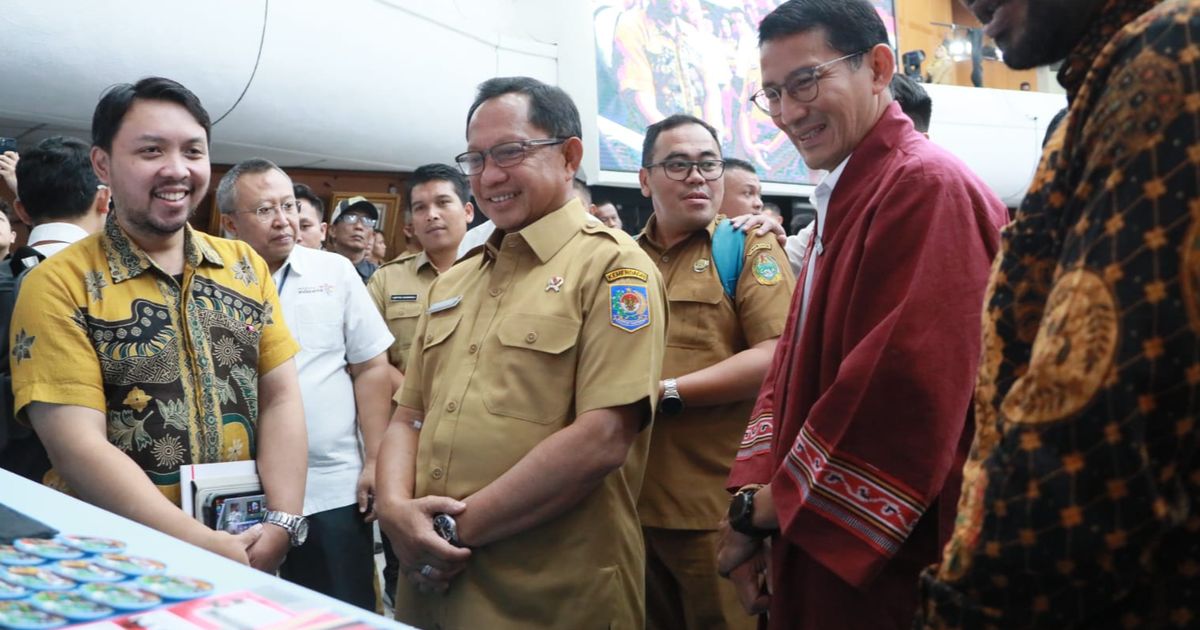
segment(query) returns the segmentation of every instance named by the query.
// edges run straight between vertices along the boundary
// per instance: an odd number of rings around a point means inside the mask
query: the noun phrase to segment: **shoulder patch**
[[[648,282],[648,275],[644,272],[631,268],[617,268],[606,273],[604,277],[607,282],[612,283],[618,280],[632,278],[645,282]]]
[[[647,287],[623,284],[618,284],[610,286],[610,294],[611,322],[613,326],[632,333],[649,325],[651,315]]]
[[[765,252],[761,252],[756,255],[752,261],[751,267],[754,278],[760,285],[771,286],[778,284],[782,278],[782,273],[780,268],[773,256]]]
[[[747,257],[754,255],[757,251],[764,250],[768,251],[772,249],[772,245],[768,242],[760,242],[753,245],[746,254]]]

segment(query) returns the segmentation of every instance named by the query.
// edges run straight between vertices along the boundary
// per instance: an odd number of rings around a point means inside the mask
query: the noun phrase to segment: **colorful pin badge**
[[[117,582],[125,579],[126,575],[121,572],[106,568],[90,560],[63,560],[51,566],[50,570],[59,575],[80,582]]]
[[[33,595],[29,601],[33,606],[45,612],[60,616],[73,621],[90,621],[113,615],[116,611],[108,606],[85,597],[77,593],[44,592]]]
[[[183,600],[197,598],[210,594],[214,588],[211,583],[198,579],[176,576],[152,575],[139,577],[135,583],[138,587],[169,600]]]
[[[13,545],[17,550],[54,560],[69,559],[75,559],[83,557],[85,553],[81,550],[73,548],[57,540],[36,538],[21,538],[14,541]]]
[[[30,594],[30,590],[19,585],[9,583],[4,581],[0,581],[0,600],[9,600],[22,598]]]
[[[164,601],[158,595],[145,591],[128,584],[90,583],[80,587],[79,592],[83,597],[118,610],[129,611],[144,610],[161,605]]]
[[[0,627],[9,628],[15,630],[39,630],[63,626],[68,623],[66,618],[43,611],[24,601],[6,601],[0,603]]]
[[[710,265],[710,261],[707,259],[698,259],[693,265],[693,271],[699,273],[706,271]]]
[[[32,590],[41,591],[46,590],[63,591],[75,588],[76,582],[58,575],[43,567],[16,566],[7,568],[4,572],[0,574],[0,579],[23,587]]]
[[[46,558],[21,551],[10,545],[0,545],[0,564],[6,565],[23,566],[37,565],[46,562]]]
[[[561,291],[562,288],[565,281],[563,277],[559,276],[555,276],[550,278],[546,287],[547,292],[553,291],[557,293]]]
[[[121,554],[104,554],[92,559],[97,565],[132,576],[153,575],[164,573],[166,568],[164,563],[152,559]]]
[[[70,547],[93,554],[117,553],[124,550],[126,546],[122,541],[106,538],[70,535],[60,535],[56,539]]]

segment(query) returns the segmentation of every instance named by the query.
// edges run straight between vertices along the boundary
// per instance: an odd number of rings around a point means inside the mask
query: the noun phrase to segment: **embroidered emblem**
[[[17,335],[14,340],[12,353],[12,357],[19,363],[23,360],[32,358],[31,349],[35,341],[36,336],[28,335],[23,328]]]
[[[765,286],[772,286],[778,284],[782,277],[781,269],[773,257],[769,254],[764,252],[759,254],[753,259],[752,268],[752,274],[758,283]]]
[[[389,296],[391,302],[416,302],[418,298],[418,294],[393,294]]]
[[[244,256],[233,266],[233,274],[236,279],[248,286],[253,284],[257,284],[257,277],[252,265],[248,257]]]
[[[102,299],[102,289],[108,286],[106,281],[102,272],[98,271],[90,271],[85,274],[84,278],[86,290],[93,301],[98,301]]]
[[[630,268],[617,268],[606,273],[604,277],[607,282],[612,283],[618,280],[632,278],[645,282],[648,282],[648,275],[641,271]]]
[[[768,251],[772,249],[771,243],[765,242],[761,242],[753,245],[747,253],[747,256],[752,256],[757,252],[761,250],[766,250]]]
[[[122,403],[132,408],[140,414],[151,401],[152,397],[138,387],[135,386],[124,399]]]
[[[611,323],[615,326],[628,332],[634,332],[649,325],[650,321],[650,311],[647,286],[614,285],[610,287]]]
[[[698,259],[693,265],[693,271],[698,273],[703,272],[708,269],[710,265],[710,261],[707,259]]]
[[[565,280],[560,276],[555,276],[550,278],[546,287],[545,291],[548,292],[552,291],[557,293],[560,292]]]

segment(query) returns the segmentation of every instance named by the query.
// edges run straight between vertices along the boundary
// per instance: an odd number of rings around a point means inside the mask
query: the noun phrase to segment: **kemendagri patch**
[[[610,286],[610,298],[611,322],[614,326],[631,333],[649,325],[651,316],[647,287],[621,284]]]

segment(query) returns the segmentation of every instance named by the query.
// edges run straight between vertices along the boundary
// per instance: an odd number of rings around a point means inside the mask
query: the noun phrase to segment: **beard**
[[[1095,14],[1101,4],[1100,0],[1025,0],[1027,15],[1023,24],[1003,34],[997,43],[1003,52],[1005,64],[1012,69],[1021,70],[1031,69],[1061,61],[1070,54],[1092,23]]]

